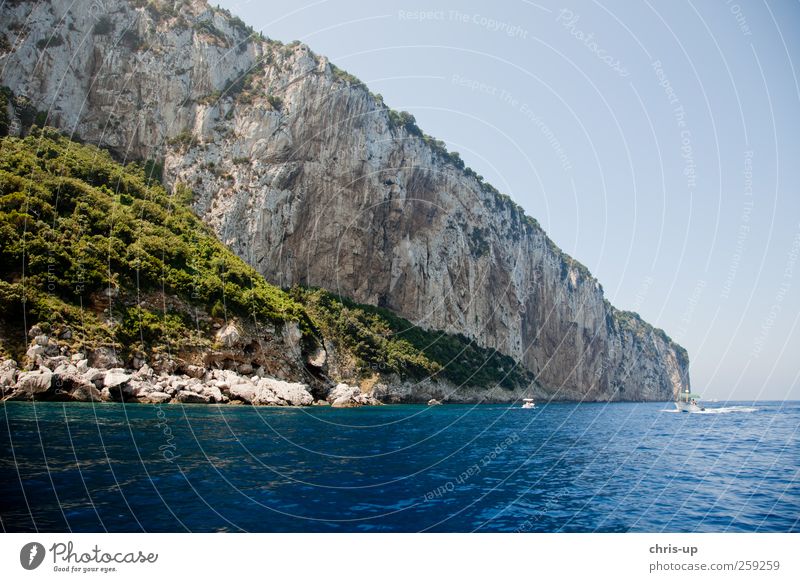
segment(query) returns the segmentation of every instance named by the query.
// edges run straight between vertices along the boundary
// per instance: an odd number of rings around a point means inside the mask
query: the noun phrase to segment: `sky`
[[[586,1],[428,2],[358,2],[346,0],[224,0],[219,3],[271,38],[287,42],[299,40],[362,80],[392,108],[411,112],[424,132],[444,140],[465,162],[536,218],[559,246],[588,267],[601,282],[610,301],[619,308],[636,311],[689,350],[693,391],[717,400],[800,400],[800,70],[800,2],[687,1],[599,2]]]

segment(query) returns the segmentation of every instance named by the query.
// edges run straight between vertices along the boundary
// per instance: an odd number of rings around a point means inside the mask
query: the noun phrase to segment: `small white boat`
[[[521,408],[526,409],[530,409],[535,408],[535,404],[533,399],[529,398],[525,398],[524,400],[523,398],[523,404]]]
[[[705,408],[699,404],[701,396],[697,394],[690,393],[687,388],[675,402],[676,409],[681,412],[687,412],[692,413],[705,411]]]

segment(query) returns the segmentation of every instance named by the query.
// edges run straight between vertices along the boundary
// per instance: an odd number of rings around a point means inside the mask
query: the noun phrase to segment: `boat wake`
[[[756,412],[759,408],[744,406],[731,406],[729,407],[707,408],[703,410],[687,411],[688,414],[717,414],[740,413],[749,413]],[[680,413],[681,411],[674,409],[665,409],[661,412],[674,413]]]
[[[758,409],[754,407],[740,406],[732,406],[730,407],[710,408],[694,413],[705,414],[716,414],[739,413],[751,413],[757,411]]]

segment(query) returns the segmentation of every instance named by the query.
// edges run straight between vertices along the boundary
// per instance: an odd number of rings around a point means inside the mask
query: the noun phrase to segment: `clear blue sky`
[[[557,244],[589,267],[603,284],[609,299],[620,308],[635,310],[689,349],[693,386],[708,399],[800,399],[800,70],[800,3],[793,1],[763,3],[738,1],[549,2],[381,2],[277,0],[269,1],[226,0],[219,3],[268,36],[283,41],[300,40],[367,83],[390,107],[412,111],[423,131],[442,139],[472,167],[537,218]]]

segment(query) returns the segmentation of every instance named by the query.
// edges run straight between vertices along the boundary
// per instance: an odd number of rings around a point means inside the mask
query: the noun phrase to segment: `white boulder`
[[[256,386],[249,382],[234,385],[229,387],[230,398],[243,401],[251,405],[256,398],[257,394],[257,390]]]
[[[342,408],[360,406],[355,400],[361,393],[360,387],[351,386],[344,383],[340,383],[333,389],[329,393],[327,399],[333,407]]]
[[[51,387],[53,376],[52,372],[39,370],[40,371],[24,372],[19,375],[15,388],[23,391],[31,395],[42,393],[49,391]]]
[[[259,381],[258,385],[259,389],[266,388],[272,391],[278,399],[289,405],[296,406],[307,406],[312,405],[314,400],[308,389],[307,385],[299,383],[292,383],[270,378],[264,378]]]
[[[217,331],[216,338],[219,343],[226,347],[232,347],[238,343],[241,338],[241,335],[237,327],[233,323],[229,323]]]
[[[131,380],[132,376],[126,373],[124,369],[120,368],[112,368],[105,373],[103,384],[105,388],[111,389],[127,383]]]

